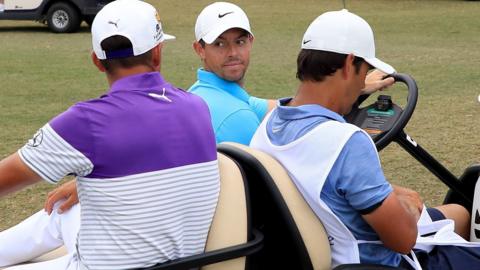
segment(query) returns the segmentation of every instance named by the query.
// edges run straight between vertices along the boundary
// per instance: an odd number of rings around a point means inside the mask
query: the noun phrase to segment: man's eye
[[[240,45],[244,45],[246,42],[246,40],[244,39],[240,39],[242,40],[237,40],[237,44]]]
[[[214,43],[215,46],[220,47],[224,47],[225,46],[224,42],[218,41]]]

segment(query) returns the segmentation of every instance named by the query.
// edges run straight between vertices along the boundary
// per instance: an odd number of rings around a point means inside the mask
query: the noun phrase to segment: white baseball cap
[[[203,9],[197,18],[195,26],[195,35],[197,41],[203,40],[205,43],[210,44],[219,36],[226,31],[233,28],[239,28],[248,32],[253,36],[248,18],[244,11],[239,7],[231,3],[225,2],[216,2],[209,5]]]
[[[91,26],[93,50],[99,59],[104,59],[121,58],[140,55],[150,50],[165,40],[173,39],[176,37],[163,33],[159,15],[153,6],[145,2],[137,0],[117,0],[105,5],[96,16]],[[110,37],[116,35],[125,36],[132,44],[132,49],[123,50],[111,52],[105,52],[101,46],[102,41]]]
[[[394,68],[375,57],[375,46],[373,32],[368,23],[363,19],[345,9],[338,11],[333,11],[324,13],[315,19],[309,26],[304,35],[301,46],[302,49],[320,50],[344,54],[352,54],[362,58],[368,63],[377,69],[386,73],[391,74],[395,72]]]

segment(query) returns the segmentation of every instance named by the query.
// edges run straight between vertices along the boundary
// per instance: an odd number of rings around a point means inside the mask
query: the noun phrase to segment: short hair
[[[112,73],[115,69],[122,68],[129,68],[140,65],[152,66],[152,50],[150,50],[140,55],[123,58],[118,58],[99,60],[105,69],[108,73]],[[132,44],[129,39],[123,36],[118,35],[114,35],[105,39],[101,42],[101,46],[104,51],[115,51],[127,49],[132,49]]]
[[[320,82],[324,80],[326,76],[329,76],[334,73],[339,69],[343,67],[347,56],[346,54],[335,53],[333,52],[316,50],[308,49],[302,49],[299,54],[297,60],[297,72],[296,77],[301,81],[309,81]],[[355,57],[353,62],[355,67],[355,71],[358,73],[360,69],[361,65],[365,60],[360,57]]]

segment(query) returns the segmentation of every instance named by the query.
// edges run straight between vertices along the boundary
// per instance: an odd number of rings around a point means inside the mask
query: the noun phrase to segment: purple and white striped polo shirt
[[[77,242],[80,261],[90,269],[123,269],[145,267],[161,262],[202,252],[218,198],[219,178],[215,139],[207,106],[199,97],[176,88],[164,80],[159,73],[154,72],[126,77],[115,82],[108,93],[97,99],[78,103],[46,124],[19,152],[24,162],[47,181],[55,183],[68,174],[76,174],[81,207],[81,224]]]

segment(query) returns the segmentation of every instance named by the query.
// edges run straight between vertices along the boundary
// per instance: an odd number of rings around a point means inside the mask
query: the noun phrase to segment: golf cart
[[[3,0],[3,11],[0,9],[0,20],[33,20],[46,23],[51,30],[56,33],[69,33],[77,31],[82,21],[84,21],[88,24],[91,25],[95,16],[102,7],[113,0]]]
[[[220,143],[217,148],[219,155],[231,158],[241,169],[248,197],[250,226],[263,237],[262,249],[247,254],[245,262],[239,269],[288,269],[311,270],[332,268],[330,241],[320,221],[306,202],[291,179],[288,173],[278,161],[264,152],[237,143]],[[474,227],[480,222],[480,217],[477,210],[479,203],[474,201],[474,189],[480,174],[480,164],[467,168],[461,177],[457,178],[437,161],[404,132],[404,128],[412,115],[418,98],[418,91],[416,83],[410,76],[403,74],[393,74],[394,79],[407,85],[408,90],[407,103],[403,108],[394,103],[389,96],[380,95],[375,103],[361,108],[360,104],[366,100],[368,96],[363,96],[358,99],[351,113],[346,117],[349,122],[358,126],[367,131],[374,141],[379,152],[394,140],[450,188],[444,203],[458,203],[473,211],[471,240],[475,241],[479,236],[479,231]],[[400,269],[404,268],[367,264],[344,264],[335,266],[334,270],[361,270]],[[170,269],[188,269],[192,264],[185,265],[183,261],[189,262],[187,258],[174,261],[174,265],[162,264],[149,268],[149,270]],[[230,231],[228,235],[233,235]]]
[[[260,151],[243,145],[232,143],[223,143],[218,145],[221,186],[221,192],[212,227],[209,233],[206,253],[162,263],[143,270],[180,269],[189,269],[214,263],[205,269],[227,269],[231,270],[262,269],[293,269],[304,270],[331,269],[330,241],[321,223],[291,180],[285,169],[272,157]],[[371,136],[379,151],[393,141],[399,144],[450,188],[444,203],[460,203],[473,212],[471,240],[479,239],[479,231],[475,227],[479,222],[478,203],[474,202],[475,186],[480,173],[480,164],[467,168],[461,177],[457,178],[410,138],[403,130],[413,113],[418,97],[418,90],[415,82],[410,76],[402,74],[394,74],[395,81],[405,83],[408,88],[407,104],[402,108],[396,105],[389,96],[379,96],[376,103],[361,108],[360,104],[367,99],[363,96],[359,98],[352,111],[347,117],[348,121],[366,130]],[[402,269],[381,265],[347,264],[335,266],[335,270],[359,270]],[[236,186],[227,187],[236,181]]]

